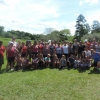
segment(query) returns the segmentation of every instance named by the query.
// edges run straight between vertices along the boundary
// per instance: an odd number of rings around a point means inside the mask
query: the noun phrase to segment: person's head
[[[26,45],[24,44],[26,43],[22,42],[22,46]]]
[[[65,55],[62,55],[62,59],[65,59]]]
[[[13,42],[10,42],[9,47],[13,47]]]
[[[77,39],[74,39],[74,43],[77,43]]]
[[[18,54],[17,58],[18,56],[18,59],[21,58],[21,54]]]
[[[14,42],[16,38],[14,37],[12,37],[12,41]]]
[[[92,54],[96,52],[95,51],[94,49],[91,49],[91,52]]]
[[[37,41],[34,41],[34,45],[37,45]]]
[[[60,46],[60,42],[58,42],[58,46]]]
[[[52,46],[54,43],[54,41],[51,41]]]
[[[47,56],[49,59],[51,55],[49,54]]]
[[[1,47],[3,42],[1,41],[0,41],[0,45]]]
[[[54,55],[54,58],[57,58],[57,55]]]

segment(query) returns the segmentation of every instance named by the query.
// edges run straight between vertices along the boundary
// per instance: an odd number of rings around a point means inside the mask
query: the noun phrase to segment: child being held
[[[45,67],[46,67],[51,64],[50,54],[48,54],[47,57],[44,58],[45,63]]]
[[[62,55],[62,58],[60,60],[60,64],[59,69],[61,69],[65,67],[67,62],[66,59],[65,55]]]

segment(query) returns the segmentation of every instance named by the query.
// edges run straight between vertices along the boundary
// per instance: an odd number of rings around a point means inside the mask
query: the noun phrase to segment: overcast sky
[[[0,0],[0,26],[4,26],[6,31],[9,30],[17,30],[34,33],[38,34],[44,32],[45,28],[53,28],[59,30],[64,29],[66,28],[71,30],[71,34],[74,34],[75,30],[75,26],[76,20],[80,13],[81,14],[82,14],[90,25],[92,25],[93,20],[98,20],[100,23],[100,0]]]

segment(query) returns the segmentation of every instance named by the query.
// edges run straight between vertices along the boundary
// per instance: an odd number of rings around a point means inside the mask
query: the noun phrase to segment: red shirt
[[[38,46],[36,45],[32,47],[32,52],[38,52]]]
[[[22,54],[26,54],[27,52],[27,47],[25,46],[23,47],[22,48]]]
[[[13,46],[11,49],[10,47],[7,51],[8,57],[15,57],[15,48]]]
[[[5,47],[4,46],[0,46],[0,57],[3,57],[4,55]]]

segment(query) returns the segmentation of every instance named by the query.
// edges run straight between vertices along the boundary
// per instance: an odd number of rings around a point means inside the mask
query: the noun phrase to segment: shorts
[[[47,55],[43,55],[44,58],[48,56]]]
[[[0,60],[0,65],[4,64],[4,57],[1,57]]]
[[[58,59],[61,59],[62,55],[63,54],[57,54]]]
[[[36,56],[38,53],[39,52],[33,52],[32,51],[31,56],[34,55]]]
[[[26,57],[28,55],[24,54],[21,54],[21,57]]]
[[[95,67],[97,67],[97,63],[99,62],[94,62],[93,65]]]
[[[16,57],[8,57],[8,61],[9,63],[14,62],[15,58]]]

